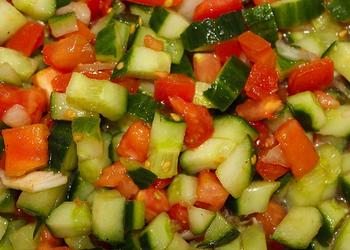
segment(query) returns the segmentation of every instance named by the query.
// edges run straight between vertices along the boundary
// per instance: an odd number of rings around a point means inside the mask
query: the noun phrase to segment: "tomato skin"
[[[95,54],[93,46],[82,36],[79,34],[74,34],[55,42],[45,45],[43,51],[43,58],[45,63],[52,66],[57,69],[65,72],[69,72],[73,70],[78,64],[89,63],[93,63],[95,60]]]
[[[261,5],[267,3],[272,3],[276,1],[277,0],[253,0],[254,4],[257,5]]]
[[[231,56],[235,56],[239,57],[242,51],[239,43],[237,39],[238,38],[234,38],[229,40],[221,42],[214,46],[215,54],[215,55],[219,57],[222,64],[224,64]]]
[[[116,83],[117,83],[122,86],[128,89],[129,93],[134,94],[136,94],[138,90],[140,85],[140,81],[139,80],[135,78],[125,77],[121,77],[111,80]]]
[[[130,177],[126,175],[124,175],[119,182],[116,188],[120,193],[123,196],[127,199],[130,200],[130,199],[134,199],[139,191],[139,189],[138,187]]]
[[[249,124],[253,127],[259,132],[259,136],[257,140],[255,141],[255,145],[257,146],[259,150],[264,149],[270,148],[276,145],[276,141],[274,137],[270,132],[269,129],[266,124],[262,121],[250,121]]]
[[[294,69],[290,75],[288,82],[288,94],[294,94],[308,90],[313,91],[318,90],[322,90],[328,87],[332,83],[334,71],[334,66],[332,61],[328,58],[321,58],[323,59],[316,60],[312,62],[302,65]]]
[[[197,197],[196,206],[197,206],[214,211],[220,210],[224,205],[229,195],[229,194],[224,188],[214,173],[207,170],[203,170],[198,174]]]
[[[148,149],[149,145],[150,137],[150,129],[148,125],[142,121],[137,121],[130,126],[123,136],[117,148],[117,152],[120,156],[129,158],[140,162],[144,162],[147,158]]]
[[[38,250],[70,250],[70,248],[66,246],[59,246],[62,245],[62,240],[59,239],[54,237],[47,228],[43,228],[45,229],[41,232],[39,243],[37,249]]]
[[[14,128],[6,129],[2,130],[2,135],[4,139],[5,149],[5,172],[7,176],[14,177],[18,177],[35,170],[40,169],[45,167],[48,161],[48,143],[49,129],[45,125],[41,124],[35,124]]]
[[[222,15],[233,11],[242,9],[243,5],[242,0],[219,0],[221,1],[215,0],[205,0],[197,6],[194,13],[193,17],[193,21],[199,21],[208,18],[216,18]]]
[[[265,163],[260,160],[258,160],[255,167],[258,174],[265,180],[270,181],[274,181],[286,174],[289,170],[289,169],[284,167],[280,165],[272,164]]]
[[[155,90],[154,96],[155,100],[162,102],[168,105],[170,105],[169,101],[169,97],[173,97],[176,96],[180,97],[186,101],[191,102],[195,93],[195,86],[194,81],[190,78],[184,75],[178,74],[171,74],[156,80],[155,80],[154,84]]]
[[[255,63],[251,70],[246,84],[244,88],[247,95],[251,98],[255,100],[261,100],[274,93],[278,91],[278,81],[279,77],[275,69],[260,63]]]
[[[238,40],[242,49],[244,53],[251,62],[257,62],[261,59],[262,55],[264,55],[270,50],[272,50],[271,45],[270,43],[258,35],[250,31],[246,31],[238,37]]]
[[[60,74],[55,77],[52,81],[52,86],[54,91],[58,92],[65,93],[71,78],[72,74],[73,73],[66,73],[64,74]]]
[[[86,4],[87,4],[91,12],[92,19],[94,19],[105,16],[112,5],[113,0],[86,0]]]
[[[268,206],[267,210],[263,213],[256,214],[254,217],[262,224],[266,235],[269,236],[273,234],[276,228],[287,214],[287,212],[285,208],[279,204],[273,201],[270,201],[268,205]]]
[[[153,182],[152,187],[156,188],[157,189],[164,189],[172,182],[173,178],[169,178],[165,179],[156,179],[154,183]]]
[[[164,42],[155,38],[154,37],[150,35],[146,35],[144,38],[144,43],[145,47],[158,51],[163,51],[164,49]]]
[[[149,221],[162,212],[167,212],[170,208],[170,207],[166,194],[164,190],[160,190],[153,187],[149,187],[151,188],[140,190],[136,197],[136,200],[144,201],[145,202],[146,212],[146,220]]]
[[[220,60],[215,54],[211,53],[196,53],[193,57],[193,63],[194,73],[197,81],[199,81],[209,83],[213,83],[215,80],[221,68],[221,65]]]
[[[172,205],[168,212],[170,218],[175,221],[175,222],[179,229],[179,231],[181,231],[189,229],[189,224],[188,211],[187,207],[180,205],[182,204],[177,203],[177,204]]]
[[[323,109],[335,109],[339,107],[340,105],[339,101],[337,100],[331,95],[322,91],[316,91],[313,93],[317,96],[316,97],[320,104]]]
[[[30,21],[18,30],[7,42],[5,46],[12,49],[16,50],[20,52],[26,56],[31,56],[32,53],[37,49],[43,45],[44,37],[44,26],[38,23]]]
[[[148,0],[126,0],[126,1],[143,5],[150,6],[160,6],[169,7],[176,6],[180,4],[181,4],[182,0]]]
[[[82,22],[79,20],[77,20],[78,31],[70,33],[64,36],[67,37],[73,35],[79,34],[80,35],[86,39],[87,41],[92,42],[95,38],[95,37],[94,33],[91,32],[87,25],[86,25]]]
[[[241,104],[236,107],[236,111],[240,116],[249,121],[258,121],[272,118],[274,114],[280,110],[283,106],[282,102],[278,96],[276,95],[271,95],[266,97],[262,100],[256,101],[251,99],[247,99],[244,103]]]
[[[101,176],[99,178],[94,184],[98,187],[107,187],[112,188],[117,187],[119,183],[127,172],[127,169],[119,162],[117,162],[112,165],[103,169]]]
[[[292,119],[293,120],[289,120],[279,127],[277,131],[275,132],[275,136],[280,145],[283,152],[286,160],[291,169],[292,172],[295,177],[300,178],[309,172],[314,168],[318,161],[319,157],[312,143],[306,135],[304,130],[301,126],[296,120]]]
[[[197,147],[206,141],[211,136],[214,131],[213,123],[213,119],[208,110],[202,106],[196,105],[192,103],[188,103],[179,97],[171,97],[170,100],[171,105],[174,111],[183,117],[187,125],[184,142],[189,148],[193,148]]]

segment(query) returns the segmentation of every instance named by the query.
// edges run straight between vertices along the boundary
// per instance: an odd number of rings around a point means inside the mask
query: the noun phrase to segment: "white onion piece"
[[[16,104],[7,110],[3,116],[2,121],[7,125],[11,127],[18,127],[26,125],[28,125],[31,123],[31,119],[29,115],[23,106],[18,104]]]
[[[192,20],[193,14],[195,10],[195,8],[204,0],[184,0],[186,1],[182,1],[182,2],[177,8],[178,13],[182,15],[189,20]]]
[[[307,51],[307,50],[295,48],[287,44],[284,41],[280,40],[279,40],[275,43],[278,53],[281,55],[291,60],[298,60],[311,61],[319,58],[319,57],[311,52]]]
[[[288,167],[288,163],[287,163],[281,148],[279,144],[268,151],[266,155],[263,156],[261,160],[265,163],[268,164],[280,165],[286,167]]]
[[[80,72],[86,71],[89,72],[94,72],[102,70],[107,70],[114,69],[116,64],[115,62],[94,62],[96,63],[88,64],[82,64],[78,65],[75,69],[75,71]]]
[[[77,18],[82,22],[87,25],[90,23],[91,16],[91,12],[87,4],[83,2],[71,2],[71,3],[58,9],[57,8],[56,14],[58,15],[62,15],[67,13],[74,12]]]

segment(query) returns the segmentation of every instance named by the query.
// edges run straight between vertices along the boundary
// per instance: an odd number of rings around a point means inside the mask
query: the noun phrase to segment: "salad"
[[[78,250],[82,249],[167,250],[213,249],[218,250],[277,250],[298,249],[321,250],[350,250],[350,154],[348,138],[350,134],[350,2],[346,0],[161,0],[0,0],[0,250]]]

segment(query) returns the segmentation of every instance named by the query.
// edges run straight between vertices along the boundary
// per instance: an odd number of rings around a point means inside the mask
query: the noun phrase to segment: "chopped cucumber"
[[[196,235],[202,234],[210,225],[211,223],[214,219],[216,215],[215,212],[201,208],[195,207],[193,206],[188,208],[189,227],[190,227],[191,232]]]
[[[35,19],[43,20],[44,21],[55,14],[56,8],[56,0],[13,0],[12,2],[15,7],[19,10],[31,17]]]
[[[197,198],[196,191],[197,193],[197,178],[192,176],[190,176],[183,174],[178,174],[174,179],[168,188],[167,191],[168,198],[170,205],[175,205],[173,204],[179,203],[186,206],[189,206],[194,204]]]

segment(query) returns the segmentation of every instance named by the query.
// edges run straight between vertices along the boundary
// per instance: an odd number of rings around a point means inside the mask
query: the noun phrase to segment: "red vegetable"
[[[181,231],[189,229],[189,225],[188,212],[187,207],[180,205],[182,204],[176,203],[178,204],[173,205],[168,212],[170,218],[175,221],[175,222],[178,227],[179,231]]]
[[[126,1],[143,5],[152,6],[159,6],[170,7],[179,5],[182,1],[183,0],[126,0]]]
[[[333,79],[334,69],[333,61],[327,58],[323,58],[318,60],[302,65],[294,69],[291,74],[289,78],[288,85],[288,90],[289,94],[293,94],[309,90],[311,91],[318,90],[322,90],[331,85]]]
[[[26,56],[31,56],[32,53],[37,49],[43,45],[44,37],[44,26],[38,23],[31,21],[30,21],[18,30],[7,42],[5,46],[12,49],[16,50],[20,52]]]
[[[197,80],[203,82],[209,83],[213,83],[215,80],[221,68],[221,65],[220,60],[215,54],[211,53],[196,53],[193,57],[193,64],[194,72],[196,79]]]
[[[244,53],[251,62],[258,62],[266,53],[270,53],[272,49],[270,43],[258,35],[250,31],[246,31],[238,37],[238,40],[242,49]]]
[[[227,13],[238,10],[242,9],[243,5],[241,0],[205,0],[197,6],[194,13],[193,18],[194,21],[199,21],[208,18],[215,18]]]
[[[185,101],[179,97],[171,97],[170,100],[171,105],[175,112],[181,115],[184,119],[187,125],[185,137],[185,143],[187,147],[193,148],[197,147],[207,140],[212,134],[214,130],[213,125],[213,120],[209,112],[206,108]]]
[[[215,55],[217,55],[220,59],[221,63],[225,63],[231,56],[235,56],[239,57],[242,51],[239,43],[237,39],[238,38],[234,38],[229,40],[218,43],[214,48],[215,50]]]
[[[92,19],[95,19],[102,16],[106,15],[110,7],[112,6],[113,0],[86,0],[86,2],[91,12]]]

